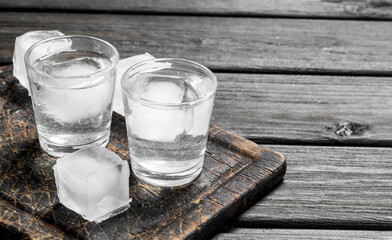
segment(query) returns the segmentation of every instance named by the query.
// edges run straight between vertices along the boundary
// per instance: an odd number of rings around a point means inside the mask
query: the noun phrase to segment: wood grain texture
[[[354,77],[310,75],[243,74],[217,74],[218,82],[218,88],[215,100],[212,122],[230,131],[259,143],[324,145],[377,146],[392,146],[392,126],[391,122],[392,110],[392,77]],[[13,75],[11,67],[4,67],[3,76]],[[14,88],[20,88],[20,84],[15,84]]]
[[[220,233],[213,238],[213,240],[261,240],[263,239],[276,240],[280,239],[295,240],[299,239],[304,240],[339,240],[343,239],[368,240],[390,240],[392,236],[392,231],[376,231],[332,230],[326,230],[292,229],[253,229],[241,228],[239,229],[234,229],[224,233]]]
[[[44,222],[37,219],[31,215],[26,213],[18,208],[13,204],[6,201],[0,200],[0,239],[14,239],[18,240],[25,239],[38,239],[42,240],[57,239],[75,239],[67,234],[63,231],[49,224]]]
[[[273,0],[210,0],[192,1],[170,0],[157,0],[133,1],[119,0],[111,1],[109,5],[105,0],[93,0],[80,2],[76,0],[68,0],[58,1],[42,0],[38,2],[33,0],[22,0],[14,1],[0,0],[0,8],[56,10],[103,11],[154,13],[185,14],[193,14],[224,15],[229,16],[233,15],[256,16],[266,16],[328,18],[392,19],[392,1],[388,0],[326,0]]]
[[[0,223],[12,232],[16,229],[25,230],[24,223],[32,228],[19,234],[35,239],[39,236],[51,236],[52,232],[48,232],[46,228],[41,229],[39,224],[34,224],[29,221],[37,220],[61,231],[65,231],[68,235],[82,239],[143,239],[147,238],[162,239],[196,239],[205,238],[223,222],[247,208],[280,182],[285,172],[286,164],[284,156],[272,150],[265,148],[216,126],[211,126],[202,174],[191,184],[182,188],[165,188],[155,187],[144,183],[132,176],[130,178],[130,196],[133,200],[129,209],[123,213],[99,224],[88,222],[58,202],[52,167],[55,163],[55,159],[44,152],[39,146],[31,103],[26,90],[18,84],[16,79],[10,75],[11,67],[2,67],[0,71],[0,130],[0,148],[2,152],[0,159],[0,198],[6,200],[14,206],[22,208],[25,213],[8,211],[0,208]],[[111,136],[108,148],[124,159],[129,159],[126,130],[124,118],[115,113],[112,121]],[[26,222],[17,220],[28,214],[32,218],[25,218]]]
[[[213,122],[240,135],[261,143],[327,145],[353,145],[392,146],[392,77],[354,77],[310,75],[243,74],[217,74],[218,82],[218,89],[215,102]]]
[[[266,228],[270,227],[291,228],[355,229],[380,230],[392,230],[392,159],[392,148],[338,147],[284,146],[273,145],[273,148],[288,156],[288,167],[283,183],[255,205],[238,217],[237,221],[233,221],[233,225],[237,227],[252,227]]]
[[[384,75],[392,74],[392,41],[392,32],[388,21],[354,21],[286,19],[266,18],[192,17],[180,16],[118,15],[104,14],[66,14],[54,13],[2,12],[0,16],[0,39],[2,43],[0,47],[0,63],[11,62],[15,37],[27,31],[41,29],[57,29],[67,34],[81,34],[90,35],[108,40],[118,48],[122,58],[141,53],[148,52],[157,57],[176,57],[185,58],[199,62],[217,71],[243,72],[306,73],[316,73]]]

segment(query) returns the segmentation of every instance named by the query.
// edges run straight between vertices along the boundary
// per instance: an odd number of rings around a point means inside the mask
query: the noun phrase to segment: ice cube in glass
[[[135,175],[145,182],[155,185],[169,187],[185,185],[196,179],[202,169],[208,136],[208,131],[217,84],[216,76],[207,68],[194,62],[182,59],[155,59],[142,62],[131,67],[122,77],[122,88],[132,169]]]
[[[35,44],[26,51],[25,62],[27,71],[39,141],[42,148],[51,155],[60,157],[86,147],[94,143],[106,146],[109,139],[112,114],[112,103],[114,91],[116,71],[116,66],[120,56],[114,46],[104,40],[88,36],[76,35],[72,36],[63,36],[46,39]]]
[[[131,200],[129,197],[129,181],[130,171],[128,163],[109,150],[97,144],[94,144],[86,148],[73,153],[59,159],[53,167],[57,189],[57,194],[60,201],[63,205],[79,214],[84,218],[98,223],[124,211],[128,208]]]

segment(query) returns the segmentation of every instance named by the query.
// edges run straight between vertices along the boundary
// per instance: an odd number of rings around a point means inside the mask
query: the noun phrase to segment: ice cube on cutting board
[[[56,182],[58,198],[63,205],[79,214],[85,219],[99,223],[128,209],[131,200],[129,197],[129,180],[130,172],[128,162],[123,160],[114,153],[107,149],[96,144],[94,144],[86,148],[73,153],[57,160],[53,168]]]
[[[35,31],[31,31],[24,34],[16,38],[15,45],[14,49],[13,62],[14,67],[13,74],[20,82],[23,86],[29,90],[29,84],[26,71],[24,57],[26,51],[34,44],[39,41],[52,37],[64,35],[64,34],[56,30],[39,30]]]

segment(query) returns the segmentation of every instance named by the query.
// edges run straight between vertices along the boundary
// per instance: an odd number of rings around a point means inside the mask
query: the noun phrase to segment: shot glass
[[[105,146],[109,140],[112,111],[112,104],[116,73],[116,65],[119,59],[119,54],[115,47],[103,40],[87,36],[59,36],[40,41],[29,48],[25,55],[25,61],[40,145],[47,152],[53,156],[62,156],[95,143]]]
[[[209,126],[217,84],[216,76],[207,68],[197,63],[182,59],[153,59],[136,64],[126,71],[122,77],[122,88],[131,164],[133,173],[142,180],[153,185],[168,187],[185,185],[198,177],[202,170],[208,135]]]

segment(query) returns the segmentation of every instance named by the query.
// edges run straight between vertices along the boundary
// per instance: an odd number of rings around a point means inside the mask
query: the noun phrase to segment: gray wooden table
[[[216,73],[219,83],[212,123],[280,152],[287,156],[288,166],[284,182],[252,207],[222,226],[212,239],[392,239],[392,11],[392,0],[329,1],[317,0],[277,0],[183,1],[179,0],[157,1],[113,1],[93,0],[87,1],[65,0],[56,2],[48,0],[37,1],[29,0],[12,1],[0,0],[0,65],[11,64],[15,37],[27,31],[42,29],[57,29],[67,34],[92,35],[109,41],[117,47],[123,58],[147,52],[157,57],[179,57],[196,61],[207,66]]]

